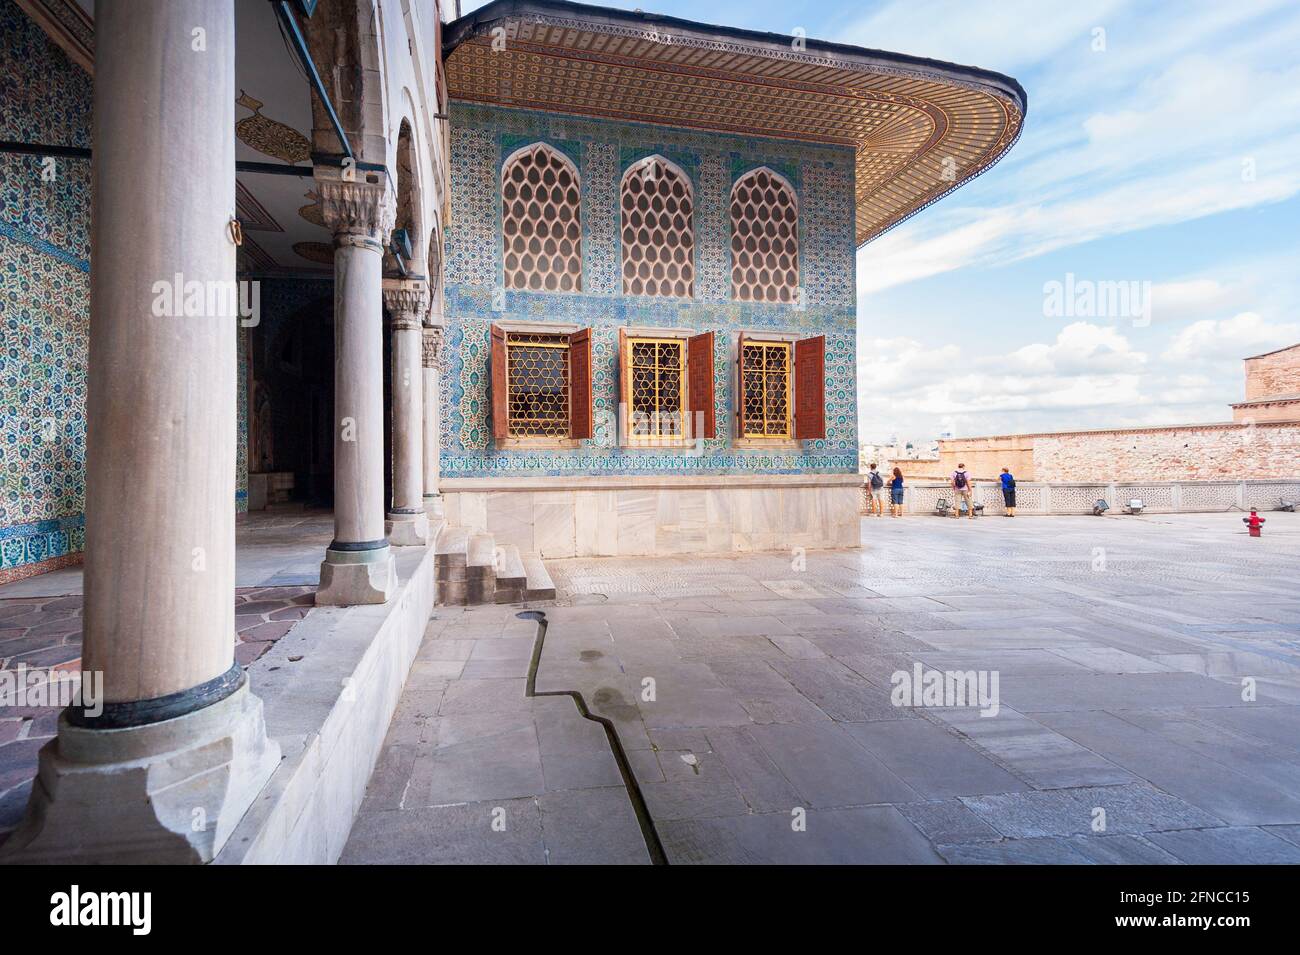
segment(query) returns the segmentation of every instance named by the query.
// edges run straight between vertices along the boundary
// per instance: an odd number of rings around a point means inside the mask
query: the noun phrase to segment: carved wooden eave
[[[1014,79],[992,72],[892,53],[554,0],[497,0],[450,24],[444,32],[444,55],[452,100],[845,146],[856,152],[856,237],[859,245],[871,240],[988,169],[1004,155],[1020,135],[1027,105],[1025,91]]]

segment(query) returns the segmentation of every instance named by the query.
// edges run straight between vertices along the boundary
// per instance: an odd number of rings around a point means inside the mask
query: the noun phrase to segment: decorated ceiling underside
[[[1018,138],[1024,114],[1025,94],[1015,81],[994,73],[885,53],[740,31],[562,2],[499,0],[452,24],[447,31],[447,75],[451,97],[457,100],[847,146],[856,149],[856,237],[859,244],[867,242],[994,164]]]

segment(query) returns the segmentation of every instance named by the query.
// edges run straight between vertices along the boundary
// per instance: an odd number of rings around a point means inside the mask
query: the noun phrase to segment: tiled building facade
[[[504,476],[847,473],[856,472],[855,325],[853,206],[853,152],[849,149],[577,118],[523,110],[455,104],[452,113],[452,218],[446,234],[446,357],[442,383],[442,473],[444,478]],[[592,329],[594,435],[571,449],[521,450],[497,446],[491,427],[489,327],[507,321],[571,323]],[[685,449],[621,447],[617,431],[619,327],[651,327],[714,331],[714,393],[717,436]],[[519,148],[544,142],[572,160],[581,181],[582,290],[569,293],[507,289],[503,285],[502,197],[500,182],[504,162]],[[778,448],[738,448],[734,439],[735,377],[733,372],[735,336],[742,331],[825,336],[826,437]],[[625,295],[620,278],[620,185],[630,166],[654,155],[670,161],[691,180],[694,203],[694,296],[678,298]],[[793,185],[799,206],[799,302],[741,302],[732,300],[729,204],[733,182],[761,166],[771,168]]]
[[[0,456],[0,480],[0,583],[77,562],[84,542],[85,405],[89,315],[89,165],[80,160],[0,153]],[[90,140],[91,80],[10,0],[0,2],[0,138],[88,147]]]

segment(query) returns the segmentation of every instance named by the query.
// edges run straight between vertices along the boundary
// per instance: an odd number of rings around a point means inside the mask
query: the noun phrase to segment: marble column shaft
[[[330,171],[318,168],[317,183],[324,219],[335,235],[335,372],[334,539],[327,552],[316,602],[342,605],[385,602],[396,585],[385,533],[383,441],[383,357],[382,270],[383,250],[393,226],[395,211],[394,193],[384,185],[329,177]]]
[[[384,301],[390,313],[392,325],[392,504],[388,515],[387,528],[390,542],[399,545],[416,545],[428,543],[428,522],[423,505],[423,412],[422,323],[429,304],[429,289],[424,279],[384,281]]]
[[[423,330],[423,430],[423,492],[426,504],[439,496],[440,444],[440,353],[442,338],[442,326],[426,326]]]

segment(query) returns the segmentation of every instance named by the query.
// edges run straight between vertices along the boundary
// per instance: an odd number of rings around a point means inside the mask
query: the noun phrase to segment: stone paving
[[[1078,863],[1298,863],[1300,855],[1300,516],[1270,512],[1264,538],[1248,539],[1237,514],[1108,517],[863,519],[863,549],[774,555],[552,561],[560,599],[544,608],[549,621],[536,689],[580,691],[594,712],[613,721],[670,862]],[[344,855],[344,862],[645,862],[647,858],[630,802],[600,731],[563,698],[526,698],[524,689],[535,629],[511,607],[441,611],[432,622]],[[997,676],[996,714],[922,698],[895,706],[896,682],[921,671],[978,671]]]

